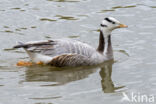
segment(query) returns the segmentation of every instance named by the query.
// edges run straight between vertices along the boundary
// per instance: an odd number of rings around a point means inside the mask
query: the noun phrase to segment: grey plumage
[[[45,56],[51,57],[51,60],[45,64],[49,64],[53,66],[80,66],[89,65],[93,65],[99,62],[94,60],[98,60],[96,59],[100,58],[101,54],[96,51],[96,49],[88,45],[88,44],[73,40],[67,39],[57,39],[55,40],[42,41],[36,42],[29,42],[27,43],[14,46],[14,48],[24,48],[27,52],[30,57],[31,57],[32,61],[34,61],[35,62],[33,58],[35,57],[34,53],[37,54],[37,53]]]
[[[72,53],[72,54],[76,53],[75,54],[85,55],[83,56],[91,57],[92,52],[97,50],[95,50],[95,49],[88,45],[87,44],[72,40],[68,39],[64,39],[60,40],[59,39],[55,40],[49,40],[46,42],[31,43],[25,44],[25,48],[27,45],[27,48],[26,49],[31,52],[35,52],[38,53],[52,57],[64,54],[68,54]]]
[[[45,64],[49,64],[55,66],[73,66],[96,65],[101,63],[107,60],[109,60],[113,59],[113,54],[111,42],[111,33],[113,29],[128,27],[125,25],[120,23],[119,21],[112,17],[107,17],[109,18],[106,18],[102,21],[101,26],[99,40],[99,45],[97,49],[94,48],[89,45],[88,44],[73,40],[67,39],[57,39],[41,41],[29,42],[25,43],[21,43],[18,45],[14,46],[14,48],[24,48],[29,56],[33,62],[42,62]]]

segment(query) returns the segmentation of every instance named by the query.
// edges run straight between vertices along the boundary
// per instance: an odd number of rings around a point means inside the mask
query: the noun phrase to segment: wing
[[[22,47],[26,49],[28,51],[34,53],[38,53],[49,56],[53,57],[58,56],[64,54],[76,54],[85,56],[90,57],[91,57],[91,56],[95,51],[96,53],[96,49],[90,46],[85,43],[80,42],[78,41],[67,39],[59,39],[61,40],[57,39],[59,40],[50,40],[46,41],[34,42],[28,42],[28,43],[15,46],[15,48],[19,48]]]
[[[87,57],[82,55],[76,54],[63,54],[65,55],[61,55],[54,58],[49,62],[50,65],[58,67],[69,66],[83,66],[94,65],[94,63]]]

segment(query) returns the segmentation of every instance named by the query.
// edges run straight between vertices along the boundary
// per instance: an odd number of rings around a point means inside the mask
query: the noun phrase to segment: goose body
[[[24,48],[27,53],[32,61],[33,62],[35,63],[40,62],[54,66],[62,67],[65,66],[81,66],[96,65],[101,63],[107,60],[109,60],[113,59],[113,55],[111,43],[111,37],[110,32],[105,32],[105,30],[101,29],[100,32],[99,41],[99,45],[97,49],[85,43],[79,41],[68,39],[58,39],[39,41],[35,41],[24,43],[19,42],[19,45],[14,46],[14,48]],[[106,27],[110,22],[118,22],[118,21],[111,17],[114,20],[111,20],[108,18],[104,20],[101,25],[103,25]],[[110,21],[106,20],[109,19]],[[102,28],[104,27],[102,26],[101,26]],[[106,35],[104,35],[105,33]]]

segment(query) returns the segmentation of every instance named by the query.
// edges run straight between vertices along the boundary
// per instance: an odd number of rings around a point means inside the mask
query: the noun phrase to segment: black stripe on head
[[[116,23],[108,18],[103,19],[113,24],[114,24]]]

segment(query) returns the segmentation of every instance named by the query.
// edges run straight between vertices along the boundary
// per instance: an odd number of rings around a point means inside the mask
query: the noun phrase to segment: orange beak
[[[117,27],[120,28],[127,28],[129,26],[122,24],[121,24]]]

